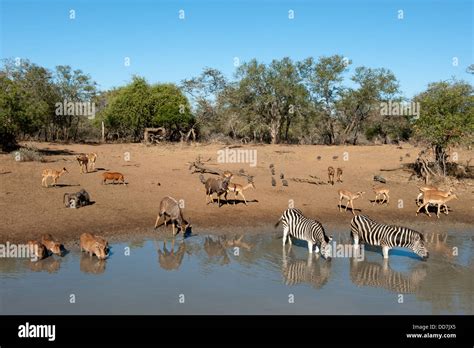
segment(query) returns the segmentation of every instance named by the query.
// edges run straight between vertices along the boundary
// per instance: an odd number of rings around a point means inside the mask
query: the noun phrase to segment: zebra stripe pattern
[[[313,253],[313,246],[316,245],[316,252],[319,252],[318,244],[320,246],[322,255],[326,258],[330,256],[330,245],[328,244],[331,239],[327,237],[322,224],[317,221],[305,217],[301,211],[295,208],[290,208],[285,211],[276,225],[277,226],[281,221],[283,226],[283,246],[285,246],[287,238],[291,246],[291,240],[290,235],[297,239],[307,241],[309,253]]]
[[[392,270],[388,265],[387,261],[385,259],[383,265],[375,263],[363,261],[357,261],[351,258],[350,265],[350,274],[351,280],[355,285],[382,288],[398,293],[415,293],[418,291],[423,280],[426,276],[426,270],[419,268],[412,271],[408,274]]]
[[[303,283],[309,284],[315,288],[322,288],[329,280],[331,272],[331,262],[317,262],[313,264],[313,258],[312,254],[308,254],[308,260],[306,261],[301,259],[288,261],[284,256],[282,270],[282,274],[286,285],[293,286]]]
[[[354,246],[358,246],[359,242],[382,247],[383,255],[384,258],[388,258],[388,253],[391,248],[396,247],[401,247],[410,249],[422,258],[428,258],[429,254],[425,246],[424,237],[421,233],[405,227],[395,226],[378,223],[366,216],[362,215],[356,215],[351,222],[351,235],[354,242]]]

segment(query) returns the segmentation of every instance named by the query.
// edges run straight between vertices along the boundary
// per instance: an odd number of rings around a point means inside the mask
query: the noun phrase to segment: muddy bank
[[[450,212],[439,219],[421,214],[415,217],[418,181],[408,181],[409,173],[402,171],[381,172],[380,168],[393,168],[416,157],[420,149],[405,145],[401,150],[394,146],[320,146],[246,145],[240,149],[257,151],[257,164],[254,168],[247,163],[217,163],[218,152],[223,145],[167,145],[148,147],[141,144],[69,145],[38,143],[37,147],[45,151],[46,162],[16,162],[11,155],[0,154],[0,213],[3,222],[0,227],[0,241],[22,242],[50,232],[63,242],[78,240],[81,233],[90,232],[101,234],[107,237],[153,235],[153,227],[161,198],[167,195],[183,200],[185,217],[192,223],[194,233],[220,233],[228,234],[260,232],[281,233],[272,227],[291,201],[306,214],[319,220],[325,225],[348,230],[352,214],[348,211],[339,213],[337,189],[343,188],[353,191],[366,191],[365,196],[353,202],[357,213],[364,213],[381,222],[404,225],[423,231],[442,231],[454,228],[473,230],[474,222],[473,180],[466,180],[455,188],[459,199],[449,202]],[[217,203],[207,205],[203,186],[196,174],[190,174],[189,165],[200,154],[208,166],[237,172],[241,167],[255,177],[255,189],[245,190],[248,207],[238,198],[234,206],[234,194],[229,195],[230,203],[218,207]],[[340,167],[344,170],[343,182],[335,185],[315,185],[294,182],[290,178],[307,178],[311,175],[327,181],[327,166]],[[68,209],[61,203],[64,193],[77,191],[85,187],[95,204],[79,209]],[[373,205],[373,175],[382,174],[387,180],[391,200],[388,206]],[[41,171],[46,168],[60,169],[65,166],[69,172],[60,178],[58,187],[41,188]],[[81,175],[75,154],[97,152],[96,171]],[[123,172],[128,185],[101,185],[101,173],[105,170]],[[272,186],[269,164],[274,164],[276,187]],[[460,149],[458,153],[461,161],[473,154]],[[290,185],[283,187],[280,177],[282,172]],[[246,184],[245,178],[236,176],[234,182]],[[165,233],[161,228],[158,233]]]

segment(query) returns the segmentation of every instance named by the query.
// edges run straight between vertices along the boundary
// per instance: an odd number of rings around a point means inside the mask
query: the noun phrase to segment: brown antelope
[[[106,184],[107,179],[108,180],[112,180],[114,184],[116,180],[123,183],[123,185],[127,185],[126,184],[124,180],[124,176],[122,173],[116,172],[104,172],[102,175],[103,181],[102,179],[102,184]]]
[[[329,167],[328,168],[328,183],[332,183],[330,184],[334,185],[334,181],[335,171],[333,167],[331,166]]]
[[[343,173],[342,168],[337,168],[336,173],[336,181],[340,183],[344,182],[342,181],[342,177]]]
[[[80,172],[81,174],[84,173],[84,167],[85,169],[85,173],[89,172],[88,171],[88,157],[84,155],[79,155],[81,156],[77,156],[76,159],[78,162],[80,166]]]
[[[247,202],[244,195],[243,196],[243,191],[251,187],[255,189],[255,186],[253,182],[251,182],[246,185],[245,186],[240,184],[231,183],[229,184],[226,192],[224,197],[227,202],[227,194],[233,191],[235,195],[234,204],[235,206],[235,201],[237,197],[239,194],[243,197],[245,205],[247,205]]]
[[[379,204],[383,204],[385,202],[386,202],[388,206],[389,202],[389,189],[385,187],[375,187],[374,185],[373,190],[374,194],[375,192],[375,198],[373,204],[374,206],[378,201],[381,195],[382,197],[382,202]]]
[[[96,153],[93,152],[86,155],[88,159],[88,161],[90,165],[89,170],[90,168],[90,172],[91,171],[95,170],[95,164],[97,157],[97,153]]]
[[[342,200],[345,199],[347,200],[347,203],[345,207],[345,211],[347,211],[348,205],[351,204],[352,214],[355,215],[354,210],[353,204],[353,200],[360,198],[365,192],[358,191],[357,193],[353,193],[347,190],[341,189],[339,191],[338,189],[339,199],[339,211],[342,211],[341,206],[342,208]]]
[[[173,236],[175,234],[175,225],[178,225],[176,234],[178,234],[180,230],[184,233],[186,233],[187,229],[191,227],[191,225],[184,218],[180,207],[178,202],[173,197],[167,196],[162,199],[160,203],[159,213],[156,220],[154,228],[157,229],[160,218],[163,217],[165,227],[169,221],[172,225]],[[169,218],[167,221],[167,217]]]
[[[218,200],[218,204],[220,207],[220,196],[226,193],[231,180],[233,176],[231,175],[222,179],[210,178],[204,181],[204,177],[200,175],[200,180],[204,183],[206,191],[206,204],[213,203],[212,194],[216,193]]]
[[[453,193],[454,189],[449,187],[448,191],[441,190],[437,187],[429,185],[419,187],[419,188],[420,193],[418,195],[416,200],[416,204],[419,206],[422,200],[421,199],[423,196],[425,192],[430,191],[435,192],[439,195],[444,197],[448,197],[449,196]]]
[[[419,212],[422,208],[425,208],[425,210],[429,217],[431,217],[430,212],[429,214],[428,208],[430,204],[436,205],[438,206],[437,213],[437,218],[439,218],[440,210],[443,205],[445,209],[445,214],[448,215],[448,209],[446,203],[452,200],[453,199],[457,199],[457,195],[453,194],[446,197],[443,196],[438,194],[438,191],[426,191],[423,196],[423,203],[419,207],[417,210],[416,215],[417,216]]]
[[[59,177],[66,173],[68,173],[67,169],[64,167],[63,169],[59,171],[51,169],[44,169],[42,173],[42,186],[47,187],[48,187],[47,180],[50,176],[53,180],[53,185],[55,186]]]

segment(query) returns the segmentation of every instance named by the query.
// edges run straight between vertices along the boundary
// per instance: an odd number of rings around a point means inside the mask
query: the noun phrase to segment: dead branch
[[[317,179],[317,177],[316,176],[316,180],[312,180],[303,178],[289,178],[289,180],[291,180],[295,182],[312,184],[317,185],[327,185],[327,182]],[[311,177],[313,177],[312,175]]]
[[[211,168],[207,166],[206,167],[202,161],[201,162],[201,158],[199,155],[196,160],[194,162],[190,162],[189,169],[190,171],[191,169],[191,174],[198,173],[204,174],[205,173],[214,175],[223,176],[224,172],[230,172],[235,176],[239,176],[247,178],[248,183],[249,182],[253,182],[254,176],[247,173],[244,169],[240,169],[238,172],[234,172],[227,170],[223,170],[216,168]],[[210,160],[210,158],[206,161],[206,162]]]

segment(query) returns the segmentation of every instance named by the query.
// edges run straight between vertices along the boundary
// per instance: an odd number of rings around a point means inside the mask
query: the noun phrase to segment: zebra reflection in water
[[[307,260],[297,259],[292,259],[292,256],[288,257],[285,248],[283,248],[282,263],[282,273],[285,285],[293,286],[302,283],[308,284],[318,289],[323,287],[329,280],[331,272],[331,262],[323,259],[318,254],[308,253]]]
[[[398,293],[416,293],[419,289],[422,282],[427,274],[424,264],[416,267],[416,268],[408,272],[400,272],[392,270],[389,265],[389,261],[385,259],[381,263],[364,261],[358,261],[351,257],[350,264],[350,275],[352,283],[360,287],[364,286],[381,288]]]

